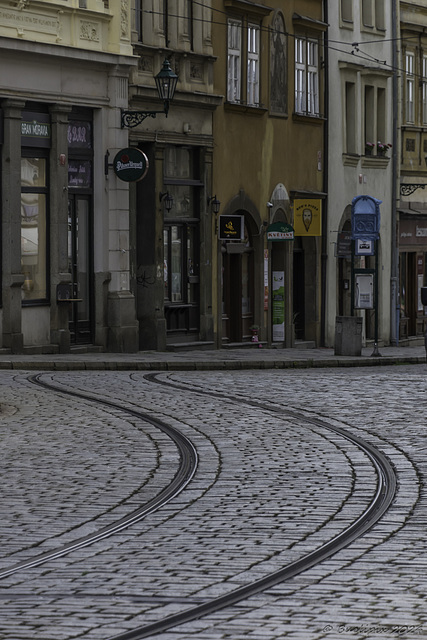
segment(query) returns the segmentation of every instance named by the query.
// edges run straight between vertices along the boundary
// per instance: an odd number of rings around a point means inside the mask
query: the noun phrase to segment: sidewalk
[[[288,368],[305,368],[375,366],[406,364],[426,364],[426,352],[424,347],[378,347],[378,355],[373,355],[372,347],[362,349],[362,356],[336,356],[333,349],[322,348],[308,349],[290,349],[264,348],[255,345],[250,347],[232,349],[173,352],[142,351],[135,353],[81,353],[38,355],[22,355],[0,354],[0,370],[51,370],[55,371],[68,370],[145,370],[150,371],[195,370],[226,370]]]

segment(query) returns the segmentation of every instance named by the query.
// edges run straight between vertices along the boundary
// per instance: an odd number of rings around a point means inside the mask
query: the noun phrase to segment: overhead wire
[[[418,35],[393,38],[386,38],[367,40],[359,42],[349,42],[338,40],[330,40],[329,38],[327,43],[323,42],[321,45],[329,50],[367,62],[374,63],[381,67],[386,68],[392,72],[406,74],[406,69],[400,67],[379,58],[359,48],[364,46],[398,42],[405,43],[411,40],[412,38],[418,41]],[[292,33],[288,31],[283,31],[260,25],[260,32],[275,33],[292,38],[297,38],[301,36],[297,33]],[[225,16],[229,18],[229,13],[218,8],[210,6],[199,0],[193,0],[193,4]],[[206,22],[224,27],[228,26],[226,22],[210,18],[209,20],[203,17],[198,18],[193,15],[191,20],[199,22]],[[163,15],[164,11],[157,11],[144,9],[142,13],[153,15]],[[186,19],[189,17],[181,14],[168,12],[168,16],[179,19]],[[420,73],[414,71],[411,75],[411,78],[418,78],[427,81],[427,77]],[[351,48],[351,51],[337,46],[331,46],[339,44],[343,47]]]

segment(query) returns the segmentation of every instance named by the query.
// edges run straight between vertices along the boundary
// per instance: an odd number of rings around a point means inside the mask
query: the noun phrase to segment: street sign
[[[364,195],[353,198],[351,209],[352,239],[374,240],[378,240],[380,228],[380,207],[381,201],[371,196]]]

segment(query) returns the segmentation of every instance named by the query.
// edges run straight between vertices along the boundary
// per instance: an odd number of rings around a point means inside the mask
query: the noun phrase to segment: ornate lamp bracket
[[[418,184],[406,183],[402,183],[400,186],[400,195],[404,196],[408,196],[414,193],[418,188],[424,189],[426,185],[427,184]]]

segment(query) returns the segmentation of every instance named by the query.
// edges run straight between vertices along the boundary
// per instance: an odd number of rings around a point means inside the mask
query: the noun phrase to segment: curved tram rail
[[[300,414],[296,411],[289,411],[268,406],[250,399],[241,399],[232,401],[252,406],[271,412],[277,412],[297,419],[303,417],[305,421],[323,429],[331,431],[355,445],[367,455],[376,471],[377,483],[375,494],[367,508],[361,515],[339,534],[313,551],[275,572],[226,594],[163,619],[114,636],[109,640],[140,640],[203,617],[235,604],[291,578],[311,568],[339,551],[364,534],[381,518],[393,501],[397,485],[396,475],[392,464],[384,454],[365,440],[339,427],[334,426],[319,418]],[[166,424],[142,412],[127,408],[120,404],[83,393],[61,389],[42,380],[40,374],[28,377],[30,381],[45,388],[65,395],[69,395],[115,408],[147,422],[163,431],[174,441],[180,452],[181,462],[173,481],[153,499],[127,516],[93,534],[76,540],[64,546],[39,555],[0,572],[0,579],[23,569],[37,566],[67,554],[77,549],[90,545],[125,529],[161,507],[180,493],[191,480],[197,467],[197,453],[194,446],[182,433]],[[149,381],[186,390],[195,393],[212,396],[224,399],[224,395],[210,391],[205,391],[159,379],[157,374],[149,374],[143,377]]]
[[[371,461],[377,473],[377,485],[375,495],[366,510],[350,525],[339,534],[323,545],[298,560],[267,576],[210,601],[196,606],[182,612],[169,616],[164,619],[112,637],[108,640],[140,640],[168,630],[179,625],[190,622],[236,604],[295,576],[313,567],[336,553],[364,534],[381,518],[393,501],[397,486],[397,480],[394,468],[388,458],[374,446],[341,428],[333,426],[320,418],[308,417],[304,413],[304,421],[333,432],[351,442],[366,454]],[[225,395],[210,391],[209,392],[158,379],[158,374],[147,374],[144,378],[153,382],[201,394],[229,400]],[[253,400],[245,399],[238,402],[292,417],[301,418],[298,412],[278,409]]]
[[[54,385],[42,381],[39,374],[27,378],[32,382],[52,391],[66,395],[80,398],[117,409],[154,426],[170,437],[176,445],[180,454],[180,463],[176,473],[170,484],[163,489],[159,494],[142,506],[124,517],[92,534],[77,539],[63,546],[41,554],[0,571],[0,578],[6,577],[24,569],[32,568],[63,556],[78,549],[88,546],[115,534],[133,525],[166,504],[180,493],[192,479],[197,468],[198,458],[196,450],[190,440],[178,430],[165,423],[142,412],[126,408],[117,403],[78,392],[60,389]]]

